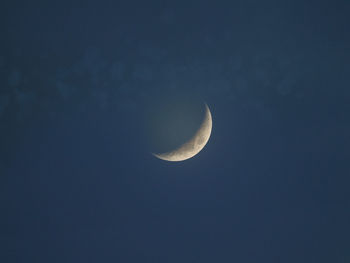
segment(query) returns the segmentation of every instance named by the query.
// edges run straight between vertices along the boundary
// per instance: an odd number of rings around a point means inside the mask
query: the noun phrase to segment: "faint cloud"
[[[87,49],[84,56],[82,60],[77,67],[81,67],[81,72],[86,72],[90,75],[93,85],[99,85],[99,81],[101,76],[101,72],[106,68],[106,63],[102,57],[100,50],[101,49],[95,48],[91,48]]]

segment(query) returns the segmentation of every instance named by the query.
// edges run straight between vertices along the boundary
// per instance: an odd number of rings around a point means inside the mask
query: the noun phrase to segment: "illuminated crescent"
[[[162,153],[152,154],[160,159],[167,161],[172,161],[174,162],[179,161],[183,161],[192,157],[196,155],[204,148],[208,141],[210,137],[212,129],[212,118],[211,113],[207,105],[205,103],[206,110],[204,118],[200,127],[195,134],[191,139],[174,150],[168,152]]]

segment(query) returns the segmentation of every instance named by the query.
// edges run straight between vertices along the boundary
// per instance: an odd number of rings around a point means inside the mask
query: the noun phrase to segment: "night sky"
[[[292,1],[253,0],[211,1],[11,1],[0,3],[0,263],[106,263],[110,262],[133,263],[147,262],[154,263],[350,263],[350,2],[346,0]],[[198,155],[184,162],[168,162],[157,159],[150,153],[170,142],[158,132],[174,131],[170,123],[176,119],[180,131],[192,133],[199,121],[204,101],[208,105],[213,115],[213,130],[208,144]],[[180,111],[171,114],[172,105]]]

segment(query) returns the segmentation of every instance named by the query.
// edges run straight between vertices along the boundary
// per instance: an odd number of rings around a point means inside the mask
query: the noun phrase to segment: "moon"
[[[211,134],[212,128],[212,117],[211,113],[207,104],[205,104],[206,109],[204,118],[199,128],[196,132],[193,137],[183,144],[174,150],[162,153],[153,153],[154,156],[162,160],[168,161],[175,162],[183,161],[193,157],[199,153],[205,146],[209,140]]]

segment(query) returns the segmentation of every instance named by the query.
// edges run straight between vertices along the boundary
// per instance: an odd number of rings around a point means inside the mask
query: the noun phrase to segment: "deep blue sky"
[[[73,262],[121,262],[250,263],[257,262],[344,263],[350,261],[350,68],[350,1],[251,1],[218,3],[203,1],[87,1],[79,3],[68,1],[11,1],[1,4],[0,83],[0,262],[68,263]],[[166,105],[169,98],[184,97],[207,102],[213,114],[213,131],[209,143],[199,155],[185,162],[168,163],[152,157],[145,127],[159,105]]]

